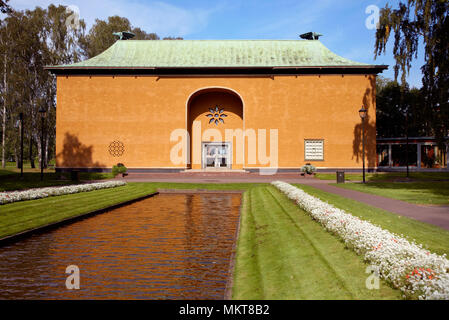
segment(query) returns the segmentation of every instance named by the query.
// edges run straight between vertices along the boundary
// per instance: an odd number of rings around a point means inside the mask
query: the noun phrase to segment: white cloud
[[[207,26],[210,15],[218,9],[214,8],[191,8],[187,9],[164,2],[155,1],[151,2],[111,0],[11,0],[10,5],[15,9],[21,10],[26,9],[32,9],[37,6],[46,7],[51,4],[74,5],[80,8],[80,18],[85,20],[88,26],[92,26],[96,18],[103,19],[113,15],[117,15],[125,17],[129,19],[134,27],[139,27],[148,32],[154,32],[161,36],[186,36],[195,32],[199,31]]]

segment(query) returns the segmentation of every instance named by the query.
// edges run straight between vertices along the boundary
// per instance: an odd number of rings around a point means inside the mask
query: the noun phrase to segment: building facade
[[[348,60],[333,53],[318,40],[149,40],[118,40],[115,44],[98,56],[76,64],[48,67],[57,77],[56,167],[60,171],[76,169],[101,171],[108,170],[117,163],[123,163],[129,170],[171,172],[190,170],[241,170],[252,171],[274,169],[281,171],[297,170],[308,162],[322,170],[360,170],[362,166],[362,124],[358,111],[363,105],[368,110],[365,122],[366,142],[366,161],[368,169],[376,169],[376,118],[375,87],[376,77],[386,66],[364,64]]]

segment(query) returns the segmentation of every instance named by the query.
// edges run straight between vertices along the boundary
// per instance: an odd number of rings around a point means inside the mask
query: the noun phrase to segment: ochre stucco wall
[[[176,143],[169,140],[174,129],[188,129],[189,122],[187,118],[189,99],[196,92],[206,88],[229,88],[235,97],[242,97],[243,129],[266,129],[269,136],[269,129],[277,129],[279,141],[279,168],[299,168],[307,162],[304,158],[304,139],[324,139],[324,161],[310,162],[320,168],[361,168],[361,122],[358,111],[363,104],[368,108],[367,133],[367,167],[375,167],[375,75],[306,75],[308,76],[240,77],[169,77],[139,76],[57,76],[57,129],[56,148],[58,168],[109,168],[118,163],[123,163],[129,168],[185,168],[187,164],[173,164],[170,160],[170,151]],[[107,149],[112,141],[121,141],[125,146],[125,153],[120,157],[112,157]],[[244,168],[265,167],[259,163],[249,165],[246,161]],[[229,119],[233,126],[239,126],[237,117]],[[201,99],[199,95],[189,100]],[[232,166],[237,169],[243,166]],[[248,156],[246,151],[245,162]]]

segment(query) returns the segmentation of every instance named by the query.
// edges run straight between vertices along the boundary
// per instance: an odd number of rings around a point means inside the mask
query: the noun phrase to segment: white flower
[[[364,256],[365,260],[377,268],[380,276],[395,287],[404,292],[406,296],[411,297],[415,296],[419,299],[449,299],[449,260],[446,259],[446,255],[438,255],[425,250],[421,245],[411,242],[400,236],[383,229],[367,221],[362,220],[312,196],[301,190],[285,182],[276,181],[272,184],[294,201],[325,228],[342,239],[348,247],[352,248],[357,253]]]
[[[21,201],[38,199],[53,196],[63,195],[91,191],[96,190],[116,187],[126,185],[126,183],[122,181],[107,181],[109,182],[93,183],[89,184],[73,185],[58,187],[51,187],[35,189],[32,189],[24,191],[6,192],[0,193],[0,205]]]

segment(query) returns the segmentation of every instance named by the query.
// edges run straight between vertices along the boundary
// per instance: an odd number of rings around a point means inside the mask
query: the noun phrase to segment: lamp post
[[[409,178],[409,141],[408,118],[408,110],[406,110],[405,121],[406,119],[406,177]]]
[[[362,120],[362,146],[363,150],[362,154],[363,162],[363,183],[366,183],[365,174],[365,119],[367,115],[367,109],[363,106],[362,105],[362,109],[359,110],[359,115]]]
[[[41,113],[41,181],[43,181],[44,161],[44,121],[46,110],[46,109],[42,107],[42,108],[39,109],[39,113]]]

